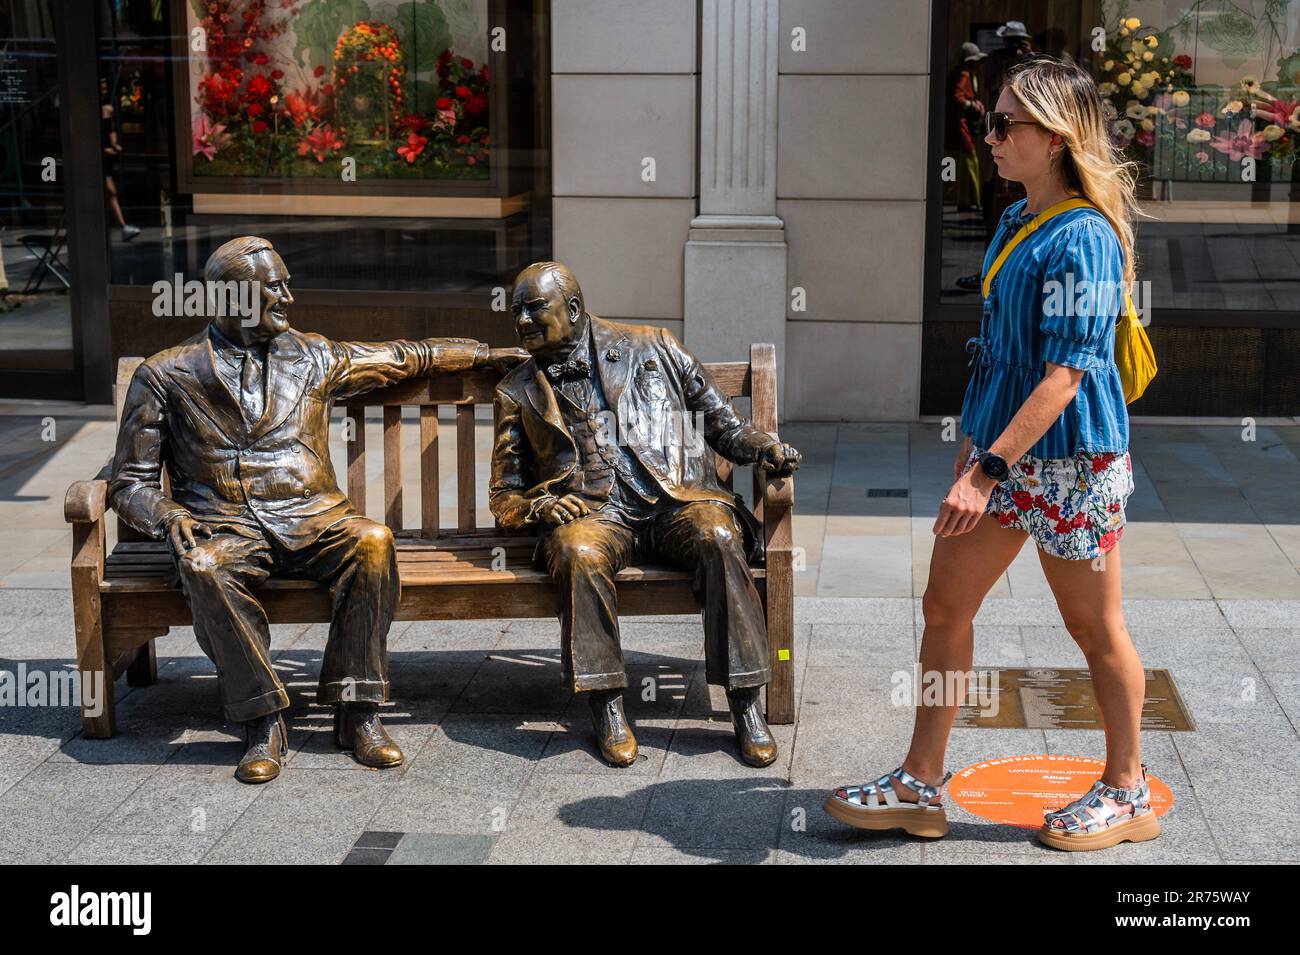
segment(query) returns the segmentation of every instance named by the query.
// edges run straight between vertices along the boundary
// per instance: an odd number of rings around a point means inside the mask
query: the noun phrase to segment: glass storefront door
[[[56,46],[52,5],[44,0],[14,0],[0,5],[0,293],[0,371],[71,372],[75,366],[69,288],[68,224],[64,198],[64,172]]]

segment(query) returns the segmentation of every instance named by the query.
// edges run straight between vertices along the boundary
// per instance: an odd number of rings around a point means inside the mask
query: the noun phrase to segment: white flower
[[[1259,87],[1259,80],[1252,75],[1246,75],[1241,78],[1241,86],[1245,91],[1249,93],[1258,91]]]
[[[1244,106],[1243,101],[1237,100],[1233,100],[1226,104],[1221,110],[1221,115],[1231,117],[1243,110]]]
[[[1099,94],[1103,97],[1107,97],[1113,95],[1118,91],[1118,87],[1114,83],[1104,82],[1098,85]]]
[[[1134,99],[1128,101],[1125,112],[1126,117],[1130,119],[1142,119],[1146,114],[1146,108],[1141,103]]]
[[[1131,122],[1126,119],[1120,119],[1114,125],[1114,130],[1116,134],[1125,139],[1131,138],[1135,132],[1135,127]]]
[[[1212,137],[1210,132],[1204,129],[1196,128],[1188,132],[1186,138],[1187,142],[1195,144],[1202,143],[1210,141]]]

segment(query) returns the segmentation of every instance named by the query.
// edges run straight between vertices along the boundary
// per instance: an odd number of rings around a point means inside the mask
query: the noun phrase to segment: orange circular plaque
[[[978,762],[955,773],[949,783],[947,793],[954,803],[978,816],[999,823],[1034,829],[1041,827],[1046,812],[1062,808],[1088,791],[1104,770],[1104,761],[1082,757],[1055,755],[1023,755],[997,758]],[[1165,814],[1173,806],[1173,794],[1167,785],[1148,773],[1152,805],[1159,816]]]

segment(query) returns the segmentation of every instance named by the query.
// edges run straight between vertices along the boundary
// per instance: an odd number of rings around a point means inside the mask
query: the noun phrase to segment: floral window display
[[[1191,3],[1103,3],[1107,47],[1096,55],[1097,77],[1115,142],[1142,167],[1143,176],[1158,180],[1233,182],[1292,179],[1297,173],[1300,129],[1300,0],[1195,0]]]
[[[492,176],[492,104],[487,0],[184,0],[188,14],[186,65],[189,80],[190,180],[198,190],[231,179],[269,178],[299,182],[341,180],[347,159],[356,181],[413,180],[484,182]]]

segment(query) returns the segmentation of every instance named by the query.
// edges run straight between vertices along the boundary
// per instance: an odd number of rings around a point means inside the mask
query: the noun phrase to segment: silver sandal
[[[933,786],[924,783],[900,767],[870,783],[839,788],[828,796],[824,803],[823,809],[835,819],[857,828],[879,830],[901,828],[913,835],[935,838],[947,835],[948,827],[944,806],[935,802],[952,776],[952,772],[946,772],[939,785]],[[894,788],[894,779],[918,794],[918,800],[915,804],[900,800]]]
[[[1139,842],[1156,838],[1161,830],[1158,817],[1151,805],[1146,763],[1141,765],[1141,780],[1136,786],[1129,788],[1110,787],[1098,778],[1087,793],[1062,808],[1045,813],[1043,825],[1038,832],[1039,841],[1051,847],[1071,851],[1085,851],[1107,848],[1125,841]],[[1113,806],[1103,802],[1101,797],[1133,805],[1132,813],[1121,813]],[[1057,819],[1063,823],[1063,828],[1052,825]]]

